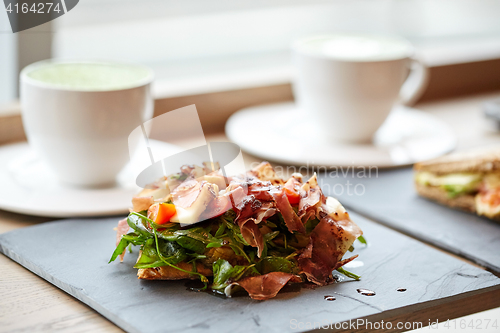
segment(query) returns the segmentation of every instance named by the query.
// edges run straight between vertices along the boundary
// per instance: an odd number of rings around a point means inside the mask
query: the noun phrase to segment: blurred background
[[[133,61],[151,66],[157,75],[154,87],[155,113],[158,114],[191,104],[197,105],[205,131],[220,131],[229,115],[246,106],[293,99],[290,86],[292,74],[289,58],[289,47],[292,40],[304,36],[323,32],[350,31],[397,34],[408,38],[418,49],[426,64],[431,67],[431,81],[420,101],[500,89],[500,0],[357,0],[353,1],[323,0],[183,0],[81,0],[76,8],[55,21],[12,35],[5,11],[0,12],[0,108],[3,115],[12,115],[18,113],[18,74],[23,67],[35,61],[51,58],[78,59],[107,59]],[[21,124],[18,116],[1,123],[0,143],[6,141],[5,133],[10,132],[9,140],[20,139],[18,132]]]
[[[5,11],[0,10],[0,144],[25,140],[19,105],[19,71],[35,61],[54,58],[67,59],[123,60],[151,66],[157,76],[152,88],[155,101],[155,116],[192,104],[196,105],[205,134],[221,134],[230,115],[245,107],[293,100],[291,84],[293,72],[290,60],[290,43],[303,36],[335,32],[363,32],[401,35],[415,45],[421,58],[430,70],[430,80],[426,90],[417,102],[416,108],[434,115],[449,124],[458,138],[458,149],[499,142],[498,122],[488,133],[480,127],[485,118],[483,114],[483,102],[500,98],[500,0],[173,0],[81,0],[74,9],[55,20],[28,30],[13,34]],[[23,221],[27,218],[1,211],[0,232],[33,223]],[[32,217],[32,221],[39,222],[48,219]]]

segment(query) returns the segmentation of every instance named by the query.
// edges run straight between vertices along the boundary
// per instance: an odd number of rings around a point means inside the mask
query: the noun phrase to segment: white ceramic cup
[[[153,103],[150,90],[153,74],[152,70],[143,66],[132,64],[108,62],[62,61],[42,61],[30,65],[23,69],[20,75],[20,87],[23,125],[30,145],[36,150],[63,183],[79,186],[97,187],[113,185],[118,174],[129,160],[128,137],[132,130],[153,116]]]
[[[386,119],[395,103],[410,105],[420,96],[427,84],[427,69],[415,56],[414,48],[406,39],[396,37],[362,34],[331,34],[298,40],[292,44],[292,52],[295,74],[293,85],[294,94],[298,107],[306,117],[312,117],[317,120],[318,129],[325,138],[334,141],[362,143],[370,142],[374,134]]]

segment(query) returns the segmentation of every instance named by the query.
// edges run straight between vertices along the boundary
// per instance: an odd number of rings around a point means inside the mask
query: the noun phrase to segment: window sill
[[[291,84],[293,71],[290,61],[290,52],[287,50],[279,52],[222,58],[194,59],[181,62],[174,62],[167,65],[163,64],[149,64],[156,72],[156,79],[153,88],[153,93],[156,99],[170,98],[213,93],[278,85]],[[431,68],[451,66],[489,61],[500,59],[500,36],[440,41],[415,42],[419,57]]]
[[[220,59],[191,60],[167,65],[161,64],[149,64],[155,70],[156,78],[152,89],[155,100],[155,116],[190,104],[196,104],[204,130],[208,133],[222,131],[226,120],[233,112],[248,106],[293,100],[291,85],[292,73],[289,51],[264,54],[258,54]],[[500,90],[500,37],[467,40],[453,43],[432,43],[417,45],[420,56],[431,70],[429,86],[420,101],[425,101],[475,93]],[[23,140],[25,138],[21,120],[19,102],[0,106],[0,143]]]

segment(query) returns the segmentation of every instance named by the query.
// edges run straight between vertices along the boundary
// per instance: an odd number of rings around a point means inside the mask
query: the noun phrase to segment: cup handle
[[[425,90],[427,86],[429,79],[429,71],[427,67],[420,58],[416,57],[411,57],[410,73],[408,77],[402,86],[400,90],[399,96],[401,104],[408,106],[412,106],[421,96]]]

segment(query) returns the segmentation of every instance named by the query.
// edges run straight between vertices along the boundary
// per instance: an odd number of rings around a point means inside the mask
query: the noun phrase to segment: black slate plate
[[[500,224],[496,222],[468,213],[448,208],[418,196],[413,186],[413,172],[411,168],[377,172],[379,177],[373,169],[370,177],[363,177],[369,174],[346,172],[345,178],[341,173],[339,178],[333,174],[327,175],[320,175],[320,183],[325,192],[337,198],[347,207],[386,225],[473,261],[496,272],[500,272]]]
[[[250,331],[271,332],[301,331],[307,328],[304,323],[324,322],[333,323],[357,318],[383,315],[387,311],[398,309],[406,313],[432,306],[449,304],[463,297],[500,290],[500,279],[492,274],[465,263],[401,234],[352,214],[353,219],[362,227],[369,242],[368,248],[356,242],[357,252],[361,255],[357,260],[365,264],[350,270],[363,276],[361,281],[346,281],[324,287],[280,294],[274,299],[262,302],[245,297],[223,299],[206,294],[187,291],[182,281],[139,281],[136,277],[136,270],[132,268],[137,255],[127,253],[124,263],[106,264],[114,248],[116,219],[99,219],[58,221],[21,229],[0,235],[0,251],[43,278],[85,303],[122,328],[131,332],[246,332]],[[363,296],[357,292],[358,287],[376,291],[376,296]],[[325,294],[337,297],[335,301],[324,301]],[[404,293],[396,291],[399,287],[408,289]],[[303,329],[298,328],[301,322]]]

